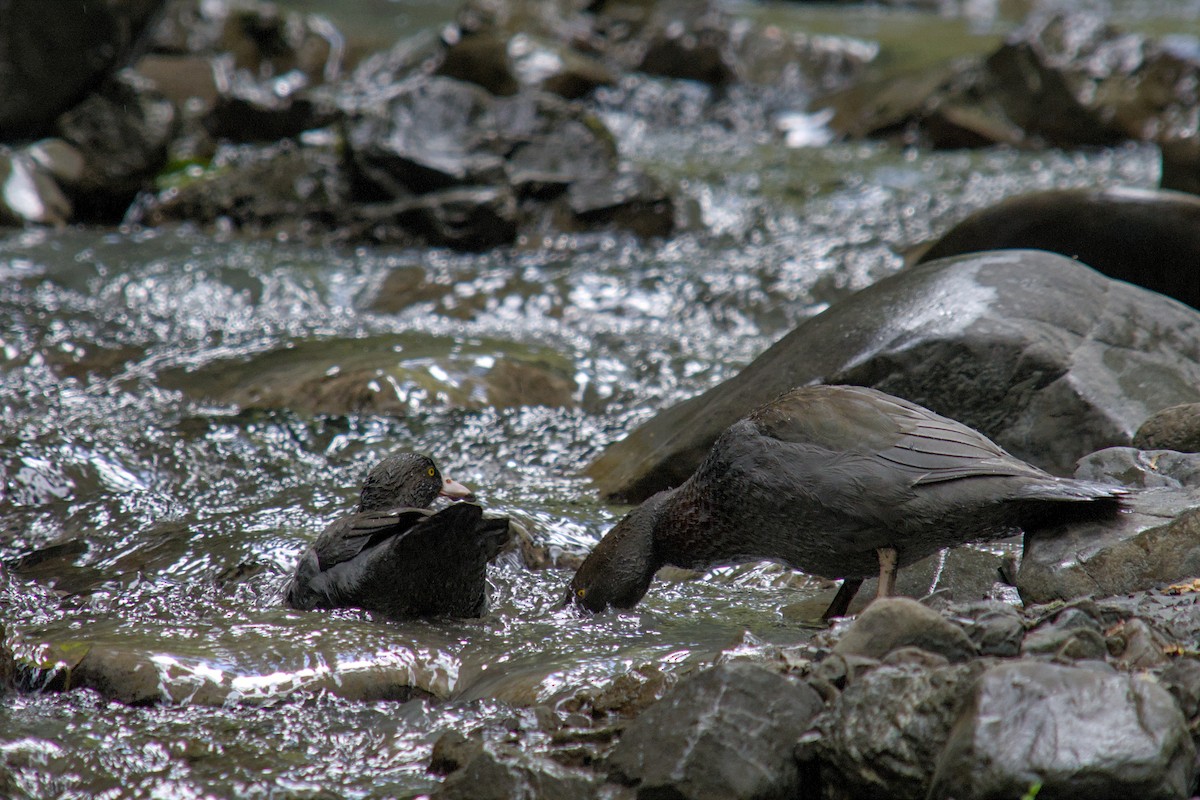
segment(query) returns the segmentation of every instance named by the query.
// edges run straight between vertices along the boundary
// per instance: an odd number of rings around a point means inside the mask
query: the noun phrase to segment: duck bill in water
[[[625,609],[634,607],[646,593],[656,572],[664,563],[654,550],[654,534],[660,507],[670,493],[660,493],[629,513],[611,530],[606,534],[579,568],[570,583],[563,606],[572,603],[584,610],[595,613],[610,607]]]
[[[466,486],[448,477],[445,477],[441,488],[438,495],[455,500],[464,500],[471,501],[475,499],[473,492]]]

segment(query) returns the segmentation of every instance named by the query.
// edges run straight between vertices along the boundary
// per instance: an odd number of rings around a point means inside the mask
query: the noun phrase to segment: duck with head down
[[[666,564],[695,569],[767,558],[844,583],[823,618],[844,614],[864,578],[880,575],[880,597],[892,593],[896,570],[943,548],[1002,537],[1076,518],[1095,518],[1117,512],[1123,489],[1055,476],[1013,457],[975,430],[908,401],[867,388],[852,386],[816,386],[794,389],[739,420],[721,434],[695,473],[680,487],[657,494],[629,513],[604,537],[574,575],[566,599],[590,611],[633,607],[646,593],[657,570]]]
[[[484,519],[480,506],[462,501],[436,512],[427,509],[439,495],[454,500],[474,500],[472,493],[463,485],[442,475],[429,456],[400,452],[374,465],[364,482],[357,511],[334,521],[323,531],[301,559],[285,591],[285,602],[299,610],[322,608],[363,608],[393,619],[436,617],[477,617],[485,613],[487,604],[486,566],[509,541],[508,519]]]

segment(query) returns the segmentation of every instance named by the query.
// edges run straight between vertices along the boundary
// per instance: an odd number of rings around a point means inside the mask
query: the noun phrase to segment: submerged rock
[[[585,469],[603,495],[635,503],[662,489],[682,483],[694,471],[720,432],[744,414],[795,386],[818,383],[866,385],[911,400],[983,432],[1014,455],[1058,474],[1068,474],[1079,457],[1104,446],[1128,444],[1138,424],[1154,411],[1175,404],[1200,400],[1200,312],[1138,287],[1110,279],[1071,259],[1042,251],[998,251],[927,262],[884,279],[797,326],[732,379],[660,413],[605,451]]]
[[[592,800],[596,795],[596,780],[591,773],[566,767],[554,761],[514,750],[501,751],[496,745],[484,744],[461,767],[450,773],[442,785],[431,794],[432,800],[532,800],[536,798],[552,798],[564,800]]]
[[[1051,190],[1013,197],[974,213],[954,226],[919,257],[922,262],[979,251],[1018,248],[1046,250],[1074,258],[1110,277],[1140,285],[1200,309],[1200,197],[1169,191],[1124,188]]]
[[[336,414],[370,413],[406,416],[413,410],[434,407],[478,409],[485,406],[514,407],[538,405],[575,406],[573,361],[548,350],[519,348],[498,342],[449,355],[450,344],[435,337],[381,335],[369,339],[311,340],[241,360],[222,361],[197,371],[168,371],[161,376],[164,384],[206,399],[243,408],[286,408],[301,413]]]
[[[811,687],[757,666],[737,662],[718,666],[680,682],[667,696],[641,714],[627,729],[608,760],[609,779],[635,787],[639,798],[663,797],[726,800],[793,796],[800,788],[800,775],[792,756],[793,745],[822,705],[821,697]]]
[[[1116,519],[1097,523],[1079,523],[1026,536],[1024,553],[1016,583],[1023,600],[1028,604],[1090,596],[1104,597],[1162,586],[1200,575],[1200,489],[1158,489],[1133,493],[1126,501],[1127,511]]]
[[[1100,670],[1029,662],[997,664],[981,676],[938,759],[929,799],[1020,797],[1036,785],[1043,797],[1087,797],[1095,800],[1188,798],[1195,775],[1195,750],[1179,707],[1167,691],[1147,679]]]
[[[90,689],[111,700],[134,706],[186,704],[206,706],[265,703],[292,694],[324,693],[354,701],[409,700],[415,698],[445,697],[451,693],[456,665],[420,660],[417,647],[411,650],[391,644],[363,653],[351,664],[339,664],[335,654],[286,648],[270,652],[271,663],[262,663],[258,669],[236,662],[265,656],[233,635],[222,631],[213,638],[224,638],[225,647],[197,654],[163,650],[137,637],[95,635],[93,639],[57,634],[42,645],[39,664],[20,658],[15,662],[21,685],[28,689],[59,691]]]

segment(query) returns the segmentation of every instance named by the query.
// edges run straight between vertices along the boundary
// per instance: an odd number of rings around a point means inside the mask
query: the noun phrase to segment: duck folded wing
[[[1046,473],[1012,456],[977,431],[912,403],[865,387],[826,387],[821,393],[797,389],[748,417],[760,434],[783,443],[799,445],[811,453],[825,452],[832,460],[874,461],[897,479],[914,486],[975,477],[1044,477]]]
[[[324,571],[361,556],[368,551],[398,536],[405,534],[433,513],[422,509],[402,509],[386,512],[364,512],[340,518],[329,525],[319,536],[312,548],[317,560],[317,569]]]
[[[509,539],[509,521],[505,519],[483,519],[481,507],[469,504],[457,504],[444,509],[414,525],[408,533],[387,546],[386,569],[379,570],[361,586],[361,605],[394,618],[445,616],[450,617],[477,617],[485,614],[487,603],[487,563],[498,554]]]

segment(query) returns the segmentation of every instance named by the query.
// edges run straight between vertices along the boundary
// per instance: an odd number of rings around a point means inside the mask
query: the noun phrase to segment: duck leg
[[[821,617],[822,622],[828,622],[831,618],[843,616],[847,613],[850,604],[864,580],[860,578],[845,578],[831,603]]]
[[[877,552],[880,568],[877,596],[877,599],[891,596],[895,593],[895,588],[898,554],[894,548],[879,548]]]

